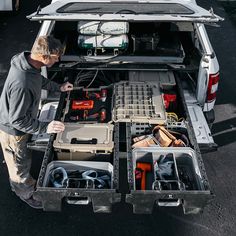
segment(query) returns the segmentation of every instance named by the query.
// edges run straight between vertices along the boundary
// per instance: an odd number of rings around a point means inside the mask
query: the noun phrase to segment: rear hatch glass
[[[88,13],[95,14],[99,13],[106,14],[130,13],[141,14],[194,14],[194,11],[180,4],[176,3],[148,3],[150,4],[143,3],[139,3],[135,5],[135,4],[130,2],[126,3],[114,3],[112,2],[108,4],[105,4],[101,2],[97,3],[93,3],[92,7],[90,3],[76,3],[72,2],[74,3],[69,3],[64,6],[63,6],[56,11],[58,13]]]

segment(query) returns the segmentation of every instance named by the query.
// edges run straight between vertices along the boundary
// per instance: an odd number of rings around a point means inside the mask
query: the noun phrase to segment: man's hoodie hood
[[[11,61],[11,65],[18,69],[22,71],[28,71],[26,72],[36,73],[38,74],[39,72],[40,71],[33,67],[32,67],[27,60],[27,58],[30,54],[31,53],[26,51],[24,52],[23,52],[14,56]]]

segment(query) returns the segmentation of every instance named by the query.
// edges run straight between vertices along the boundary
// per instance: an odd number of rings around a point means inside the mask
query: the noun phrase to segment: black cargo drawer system
[[[123,198],[127,203],[132,204],[134,213],[152,213],[154,206],[163,207],[169,207],[182,206],[185,214],[200,212],[213,196],[211,192],[199,150],[180,87],[177,80],[172,72],[156,72],[130,71],[125,80],[121,79],[117,81],[121,73],[117,71],[116,82],[106,86],[98,86],[91,88],[82,85],[74,88],[71,92],[62,94],[57,108],[56,119],[65,122],[65,131],[57,135],[51,135],[44,157],[37,184],[36,195],[42,200],[44,211],[61,211],[62,202],[81,205],[92,203],[94,212],[111,212],[113,204],[120,202]],[[120,163],[121,159],[127,161],[125,166]],[[123,176],[127,176],[125,182]]]

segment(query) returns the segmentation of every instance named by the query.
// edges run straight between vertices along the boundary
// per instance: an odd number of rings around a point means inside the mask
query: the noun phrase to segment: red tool
[[[102,102],[105,102],[107,97],[107,89],[102,89],[101,92],[101,98]]]
[[[84,110],[93,109],[94,105],[94,101],[92,100],[73,100],[72,105],[72,109],[75,110]]]
[[[103,122],[106,120],[106,109],[104,108],[102,108],[100,112],[100,121]]]
[[[176,107],[176,102],[177,98],[176,94],[163,94],[163,96],[165,107],[167,110],[170,106],[170,104],[173,104],[174,107]]]
[[[141,169],[136,168],[135,171],[135,184],[136,190],[140,190],[141,188],[141,183],[143,172]]]
[[[146,190],[146,176],[148,171],[149,173],[152,169],[151,163],[148,163],[138,162],[136,168],[140,169],[141,171],[142,169],[142,173],[141,186],[141,190]]]

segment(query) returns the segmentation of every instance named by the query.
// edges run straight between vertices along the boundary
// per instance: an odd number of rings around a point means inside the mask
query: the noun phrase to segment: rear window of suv
[[[86,3],[80,2],[82,3],[70,3],[65,5],[57,10],[58,13],[76,13],[99,14],[177,14],[175,15],[184,14],[194,14],[194,11],[180,4],[174,3],[137,3],[139,4],[131,3],[95,3],[96,2],[90,3]]]

